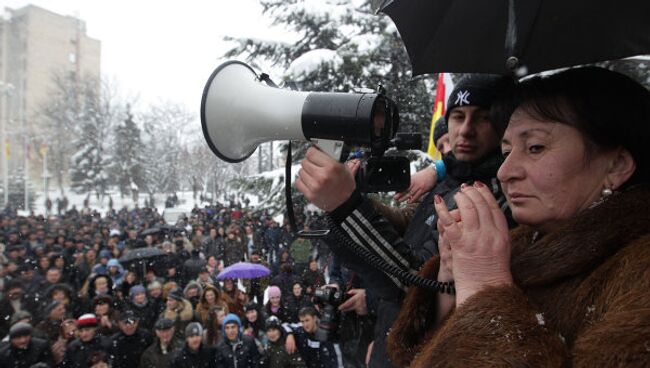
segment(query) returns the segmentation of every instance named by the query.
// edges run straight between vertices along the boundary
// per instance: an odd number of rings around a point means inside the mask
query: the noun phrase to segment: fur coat
[[[614,195],[605,201],[563,224],[555,231],[537,239],[533,229],[521,226],[511,232],[512,255],[511,268],[515,285],[486,288],[467,299],[463,305],[451,312],[439,326],[434,326],[436,294],[412,287],[389,336],[390,357],[397,367],[511,367],[619,367],[650,367],[650,266],[650,187],[642,186]],[[440,259],[435,258],[426,263],[419,274],[436,279]]]

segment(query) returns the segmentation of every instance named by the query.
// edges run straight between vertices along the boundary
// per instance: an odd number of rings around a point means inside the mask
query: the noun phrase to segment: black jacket
[[[0,367],[7,368],[28,368],[33,365],[41,362],[46,364],[52,368],[53,364],[52,355],[49,342],[42,339],[32,337],[31,341],[27,348],[28,349],[18,349],[9,344],[0,349]]]
[[[97,352],[107,352],[110,346],[110,339],[102,336],[97,336],[88,342],[83,342],[77,338],[69,344],[66,350],[65,356],[60,366],[64,368],[84,368],[88,366],[88,360],[92,353]]]
[[[296,342],[296,346],[300,356],[308,368],[338,368],[338,362],[342,358],[332,342],[321,342],[317,340],[313,334],[308,333],[301,327],[293,330],[293,332]]]
[[[123,332],[118,332],[111,337],[111,344],[109,350],[109,357],[112,368],[128,368],[132,367],[140,361],[141,356],[146,348],[153,343],[153,339],[150,333],[139,327],[134,334],[130,336],[125,335]]]
[[[198,351],[194,352],[190,350],[186,344],[175,354],[172,360],[172,366],[175,368],[216,368],[221,366],[216,364],[214,349],[202,343]]]
[[[223,342],[216,347],[217,351],[216,358],[218,367],[223,368],[258,368],[263,358],[253,338],[248,336],[242,336],[240,340],[234,343],[225,338]]]
[[[176,339],[172,339],[170,346],[167,349],[166,353],[163,353],[160,346],[159,340],[155,339],[154,343],[149,346],[143,353],[140,360],[139,368],[168,368],[172,367],[172,360],[176,351],[182,349],[183,345],[182,340]]]

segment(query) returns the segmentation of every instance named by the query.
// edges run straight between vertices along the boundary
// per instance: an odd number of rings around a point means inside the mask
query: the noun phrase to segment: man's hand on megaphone
[[[344,165],[336,161],[313,145],[307,151],[304,159],[301,164],[301,169],[298,174],[295,184],[296,188],[312,203],[324,211],[331,212],[345,202],[351,195],[356,187],[354,176],[351,170]]]

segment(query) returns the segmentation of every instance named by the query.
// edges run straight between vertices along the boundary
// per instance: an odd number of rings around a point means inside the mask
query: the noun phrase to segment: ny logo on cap
[[[469,100],[468,100],[470,93],[470,92],[466,90],[464,91],[459,91],[456,96],[456,101],[455,99],[454,105],[461,106],[470,104]]]

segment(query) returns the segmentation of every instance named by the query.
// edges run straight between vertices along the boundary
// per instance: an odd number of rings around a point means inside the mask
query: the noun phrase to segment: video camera
[[[319,328],[316,333],[316,339],[322,342],[335,340],[336,339],[340,321],[340,313],[337,308],[347,299],[345,292],[341,291],[340,289],[328,286],[314,290],[312,301],[320,306],[320,317]]]

